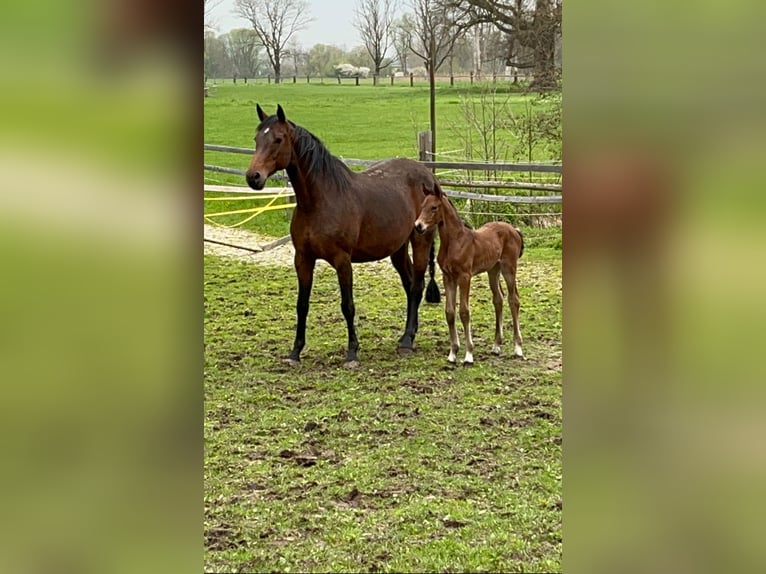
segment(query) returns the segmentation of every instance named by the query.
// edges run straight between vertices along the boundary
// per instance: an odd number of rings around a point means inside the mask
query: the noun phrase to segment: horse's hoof
[[[409,356],[413,354],[413,348],[409,347],[399,347],[397,350],[399,356]]]
[[[501,350],[499,346],[494,346],[491,351],[493,355],[499,355],[501,354]]]
[[[464,367],[472,367],[474,364],[474,362],[472,361],[464,361],[463,364]]]
[[[347,369],[357,369],[360,365],[359,361],[355,360],[351,360],[353,361],[348,361],[344,362],[343,367]]]
[[[283,360],[283,364],[284,363],[292,367],[296,367],[300,364],[300,360],[297,360],[289,357],[284,359]]]

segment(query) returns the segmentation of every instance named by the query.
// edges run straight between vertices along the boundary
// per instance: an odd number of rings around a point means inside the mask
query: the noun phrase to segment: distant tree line
[[[347,50],[334,45],[320,44],[305,48],[300,42],[300,32],[313,20],[305,0],[236,0],[234,12],[251,25],[219,35],[207,21],[205,28],[204,70],[206,77],[218,78],[271,76],[277,81],[290,76],[335,77],[341,65],[370,69],[370,74],[386,76],[397,72],[435,75],[466,75],[472,72],[476,77],[522,73],[533,76],[533,86],[543,90],[555,87],[560,77],[561,59],[561,0],[357,0],[354,13],[349,15],[348,24],[357,30],[361,39],[360,45]]]

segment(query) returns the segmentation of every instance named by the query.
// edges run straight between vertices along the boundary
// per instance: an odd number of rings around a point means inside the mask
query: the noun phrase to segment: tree
[[[379,78],[381,70],[389,65],[390,61],[384,64],[386,55],[394,40],[394,33],[395,13],[398,7],[398,0],[357,0],[354,23],[359,32],[365,48],[372,61],[375,76]]]
[[[336,46],[323,44],[315,44],[308,53],[308,72],[313,76],[335,76],[334,66],[344,62],[345,58],[345,54],[343,50]]]
[[[251,23],[265,50],[274,73],[276,83],[280,82],[283,57],[286,55],[288,44],[296,32],[303,30],[313,19],[309,16],[307,0],[235,0],[234,12]]]
[[[533,68],[534,77],[531,87],[541,90],[549,90],[557,86],[557,75],[555,58],[557,39],[561,36],[562,0],[514,0],[510,2],[499,0],[446,0],[451,7],[466,9],[471,25],[491,23],[508,36],[506,65],[521,68]],[[515,60],[518,53],[515,49],[516,44],[528,49],[532,59],[521,61]]]
[[[222,37],[217,37],[213,31],[208,31],[205,36],[205,73],[206,77],[219,78],[229,77],[233,70],[233,68],[227,44]]]
[[[414,26],[413,41],[410,45],[410,49],[423,60],[429,74],[430,97],[431,156],[435,156],[436,146],[435,84],[435,73],[451,53],[456,42],[463,33],[467,25],[464,8],[459,5],[452,5],[441,0],[411,0],[414,11]]]
[[[232,30],[221,37],[225,42],[230,59],[234,68],[234,72],[239,76],[250,77],[254,76],[258,66],[258,57],[261,45],[258,37],[252,29],[242,28]]]
[[[297,38],[293,38],[289,44],[285,55],[290,58],[292,63],[293,73],[295,76],[299,75],[300,69],[301,67],[306,68],[307,64],[308,54],[302,48]]]
[[[203,26],[205,31],[211,30],[215,27],[215,23],[212,17],[212,11],[224,0],[203,0],[204,18],[204,22]]]
[[[414,20],[411,14],[405,14],[395,23],[394,30],[394,37],[393,46],[396,52],[398,62],[403,72],[406,74],[408,70],[408,57],[413,40],[414,31],[415,25]]]

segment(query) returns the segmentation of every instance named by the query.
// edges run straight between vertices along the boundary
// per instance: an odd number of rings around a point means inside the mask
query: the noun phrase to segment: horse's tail
[[[520,229],[516,228],[517,233],[518,233],[521,240],[521,246],[519,255],[519,259],[523,254],[525,245],[523,235]]]
[[[440,292],[434,277],[435,275],[435,235],[431,244],[429,258],[429,271],[430,279],[426,291],[426,302],[431,303],[440,303]]]

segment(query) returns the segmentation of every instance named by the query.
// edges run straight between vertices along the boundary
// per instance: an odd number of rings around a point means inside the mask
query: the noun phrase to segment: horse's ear
[[[267,117],[267,115],[260,106],[259,104],[256,104],[256,108],[258,117],[259,117],[260,121],[264,121]]]
[[[280,122],[284,122],[286,121],[285,114],[281,106],[281,105],[278,104],[277,109],[277,116]]]
[[[435,182],[434,185],[433,194],[436,198],[441,199],[443,196],[443,192],[439,184]]]

